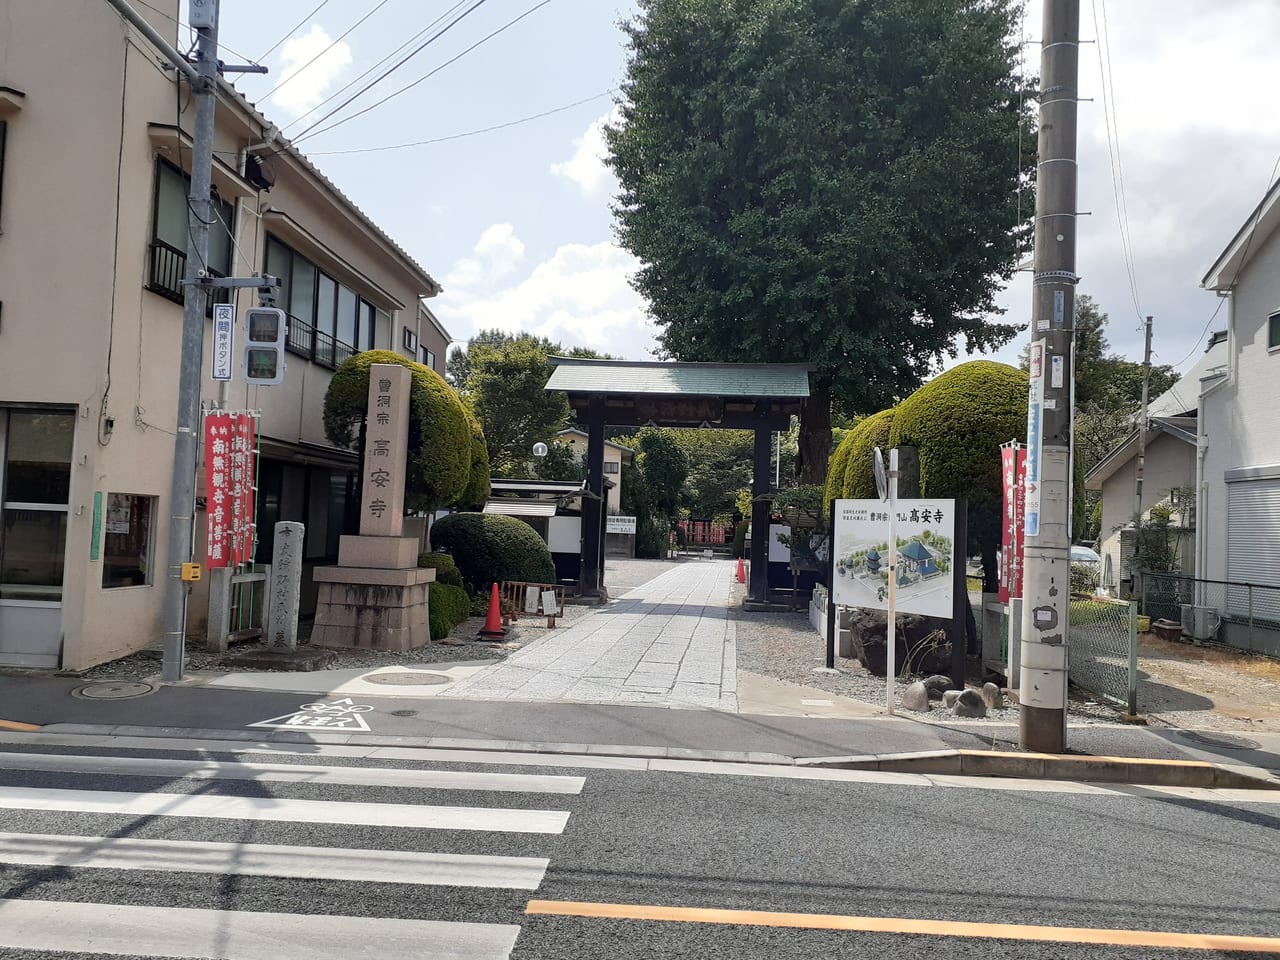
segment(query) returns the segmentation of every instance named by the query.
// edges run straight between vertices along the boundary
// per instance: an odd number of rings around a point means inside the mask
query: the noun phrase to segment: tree
[[[474,437],[466,411],[456,394],[436,372],[395,352],[376,350],[358,354],[341,363],[331,379],[324,398],[323,421],[326,437],[336,446],[363,452],[365,418],[367,414],[370,368],[373,363],[399,364],[410,369],[412,377],[409,402],[408,449],[405,478],[405,507],[428,510],[452,504],[465,494],[472,475]]]
[[[490,467],[485,436],[478,420],[468,412],[468,418],[472,440],[472,454],[471,467],[467,486],[456,502],[464,508],[481,509],[491,493],[491,484]]]
[[[548,392],[545,388],[551,372],[546,342],[531,336],[523,336],[501,344],[473,343],[469,351],[469,371],[466,390],[487,438],[492,470],[498,476],[526,476],[534,443],[553,436],[568,424],[568,404],[564,393]]]
[[[1016,326],[988,322],[1001,281],[1011,276],[1028,237],[1032,200],[1025,194],[1036,141],[1015,79],[1014,0],[640,0],[640,15],[625,27],[630,49],[620,122],[606,129],[610,163],[622,188],[615,210],[620,241],[642,261],[633,285],[647,299],[665,354],[686,361],[811,362],[815,367],[801,418],[799,479],[821,483],[829,460],[832,397],[849,413],[872,413],[914,388],[963,337],[969,352],[1001,345],[1015,334]],[[1018,185],[1024,184],[1023,223],[1018,216]]]
[[[680,503],[693,519],[726,521],[733,512],[738,489],[752,485],[753,434],[749,431],[714,429],[677,429],[672,436],[687,456],[688,471],[680,496]]]
[[[564,442],[554,441],[547,444],[547,454],[543,457],[535,459],[534,472],[537,478],[547,481],[582,481],[585,476],[584,464],[574,449]]]
[[[689,471],[689,462],[685,453],[676,442],[671,429],[646,427],[637,434],[637,461],[654,507],[667,519],[675,516],[682,488]]]

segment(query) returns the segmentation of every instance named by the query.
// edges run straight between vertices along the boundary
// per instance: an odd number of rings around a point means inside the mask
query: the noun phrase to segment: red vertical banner
[[[231,523],[230,528],[230,562],[234,567],[250,562],[253,553],[254,471],[254,418],[248,414],[237,414],[231,417],[230,472]]]
[[[1001,448],[1002,483],[1003,489],[1002,535],[999,557],[999,602],[1008,603],[1011,598],[1020,599],[1022,595],[1022,571],[1023,567],[1026,465],[1026,449],[1018,445],[1010,445]]]
[[[231,455],[233,427],[231,415],[223,413],[212,413],[205,416],[204,443],[204,456],[206,480],[206,516],[207,526],[206,567],[227,567],[231,560],[232,496],[232,470]]]

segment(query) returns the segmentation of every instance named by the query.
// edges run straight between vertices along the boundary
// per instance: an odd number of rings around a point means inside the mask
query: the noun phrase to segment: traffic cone
[[[745,567],[743,559],[739,556],[736,573],[736,581],[741,584],[746,583]]]
[[[506,636],[507,631],[503,628],[501,620],[501,607],[498,584],[495,582],[492,586],[490,602],[484,627],[480,631],[481,636],[497,638],[502,638]]]

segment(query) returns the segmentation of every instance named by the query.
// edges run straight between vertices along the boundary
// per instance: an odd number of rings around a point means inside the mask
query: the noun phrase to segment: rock
[[[1010,688],[1002,688],[1002,693],[1008,704],[1016,706],[1020,703],[1019,696],[1017,690]]]
[[[984,684],[981,693],[983,701],[988,709],[1001,709],[1005,706],[1003,695],[1000,688],[996,684],[988,682]]]
[[[987,706],[980,692],[972,688],[968,688],[960,692],[952,709],[955,716],[966,718],[984,718],[987,713]]]
[[[913,673],[936,674],[950,668],[951,646],[945,633],[949,620],[900,613],[897,618],[897,632],[895,644],[895,675],[899,675],[908,663]],[[848,617],[849,639],[852,655],[873,675],[884,677],[887,654],[887,617],[885,611],[857,608],[851,610]]]
[[[949,709],[953,707],[963,691],[951,689],[943,692],[943,699],[945,707]]]
[[[903,708],[917,712],[928,712],[930,708],[930,699],[928,689],[923,682],[917,681],[910,684],[904,691],[901,698],[901,704]]]
[[[928,691],[930,700],[942,700],[944,692],[952,687],[950,676],[936,674],[925,678],[923,682]]]

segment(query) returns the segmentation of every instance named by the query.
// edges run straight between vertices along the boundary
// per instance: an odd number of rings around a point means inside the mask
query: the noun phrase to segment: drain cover
[[[418,715],[418,711],[414,710],[405,709],[403,710],[390,711],[392,715],[400,717],[412,717]]]
[[[1253,750],[1261,748],[1261,744],[1257,741],[1248,738],[1222,733],[1207,733],[1196,731],[1181,731],[1179,736],[1187,740],[1209,746],[1230,749]]]
[[[101,700],[127,699],[141,697],[151,693],[156,689],[152,684],[142,682],[120,681],[108,681],[88,684],[72,691],[73,695],[83,698]]]
[[[367,682],[386,685],[443,685],[451,682],[450,678],[443,674],[417,671],[413,672],[392,672],[370,675],[363,678]]]

